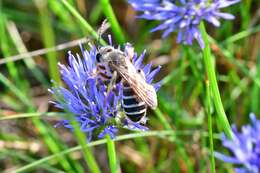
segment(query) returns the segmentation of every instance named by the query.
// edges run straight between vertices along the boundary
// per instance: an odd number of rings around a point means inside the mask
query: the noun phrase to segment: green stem
[[[166,130],[163,130],[159,131],[151,131],[135,133],[125,134],[127,135],[121,135],[116,138],[115,141],[122,141],[132,139],[148,137],[155,136],[160,138],[161,139],[168,137],[166,136],[170,136],[170,137],[174,134],[180,136],[188,136],[192,137],[194,135],[194,131],[186,131]],[[50,155],[36,161],[23,166],[13,171],[13,173],[24,172],[28,171],[28,170],[39,166],[47,162],[50,162],[56,159],[60,156],[64,156],[70,154],[74,152],[79,151],[82,149],[82,146],[75,146],[57,153]],[[104,144],[108,141],[106,139],[102,139],[87,144],[89,148],[90,147],[97,146],[103,144]],[[219,134],[215,134],[213,137],[220,140],[221,138]],[[202,136],[204,137],[208,137],[208,133],[206,132],[202,132]]]
[[[55,43],[55,34],[52,28],[51,19],[48,7],[46,3],[44,1],[40,1],[34,0],[34,2],[39,12],[39,18],[41,30],[41,34],[44,46],[47,48],[54,47]],[[57,66],[58,61],[57,54],[54,50],[53,52],[49,52],[46,54],[48,63],[50,78],[55,81],[54,85],[61,83],[61,80],[59,70]]]
[[[52,112],[33,112],[31,113],[21,113],[8,116],[5,116],[0,113],[0,121],[9,120],[11,120],[23,118],[28,118],[37,117],[44,116],[42,117],[51,116],[64,116],[64,113]],[[0,72],[0,82],[2,82],[3,78],[2,79],[2,75]]]
[[[159,108],[156,108],[154,111],[157,116],[159,119],[159,120],[162,124],[166,130],[172,130],[171,126],[167,119],[165,118],[163,114],[160,110]]]
[[[1,53],[2,53],[4,57],[9,57],[11,52],[9,43],[8,38],[8,36],[10,35],[6,34],[6,24],[7,20],[5,16],[1,11],[0,13],[0,19],[1,17],[0,24],[0,37],[1,37],[0,41],[0,45]],[[11,61],[7,63],[7,69],[9,73],[12,80],[15,81],[15,84],[20,85],[20,81],[21,81],[18,73],[17,68],[15,65],[15,63]],[[0,12],[2,9],[0,5],[0,7]],[[1,1],[0,4],[1,6]]]
[[[111,173],[117,173],[118,171],[117,161],[116,157],[115,144],[114,142],[109,135],[106,135],[107,143],[108,156],[109,160],[110,170]]]
[[[210,88],[212,92],[213,99],[219,122],[228,138],[232,138],[232,131],[229,123],[227,118],[223,107],[217,82],[216,77],[215,69],[212,61],[212,57],[210,47],[208,40],[208,38],[204,24],[201,22],[199,27],[202,34],[203,39],[205,44],[205,48],[203,50],[203,56],[206,69],[209,80],[210,85],[211,87]]]
[[[80,20],[79,21],[86,30],[88,32],[97,40],[99,39],[99,37],[97,33],[91,26],[77,11],[74,7],[69,4],[70,3],[66,1],[68,0],[61,0],[61,1],[65,6],[72,14],[72,15],[78,19],[76,20]],[[106,45],[106,42],[102,39],[101,38],[100,42],[102,45]]]
[[[73,115],[72,115],[68,113],[67,117],[68,117],[72,124],[74,131],[74,133],[77,139],[79,144],[82,146],[83,156],[87,165],[88,165],[89,169],[92,173],[99,173],[101,172],[93,154],[90,147],[88,145],[86,141],[86,137],[84,133],[82,132],[81,132],[79,124],[73,119]]]
[[[110,4],[109,0],[100,0],[101,5],[103,9],[105,15],[108,19],[109,23],[111,24],[111,28],[113,32],[115,35],[116,40],[121,44],[125,43],[125,38],[123,33],[118,22],[116,17]]]
[[[9,38],[11,38],[13,43],[16,47],[17,51],[21,54],[26,53],[28,53],[28,51],[22,39],[21,35],[18,30],[15,23],[13,22],[8,22],[7,27],[9,34],[13,36]],[[48,82],[46,78],[43,74],[42,71],[40,71],[35,62],[33,58],[29,55],[27,57],[23,59],[24,62],[28,69],[31,70],[33,76],[40,82],[45,86],[48,87]]]
[[[21,102],[22,103],[27,106],[30,107],[31,107],[32,104],[26,95],[20,90],[12,83],[1,73],[0,74],[0,83],[2,83],[9,88],[10,91],[15,94],[15,95]]]
[[[215,168],[214,151],[213,139],[212,122],[212,117],[210,109],[211,107],[210,89],[210,88],[208,79],[207,81],[206,79],[206,92],[207,102],[206,107],[207,105],[208,122],[209,139],[210,147],[210,165],[211,171],[209,172],[214,173],[215,173]]]

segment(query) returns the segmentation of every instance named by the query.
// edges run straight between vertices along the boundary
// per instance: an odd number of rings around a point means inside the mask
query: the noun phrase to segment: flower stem
[[[111,173],[115,173],[119,172],[118,169],[117,164],[116,153],[115,148],[115,144],[114,142],[109,135],[106,135],[107,143],[107,147],[109,160],[110,170]]]
[[[214,151],[213,139],[212,124],[212,117],[210,109],[211,108],[211,104],[210,89],[209,82],[210,81],[206,80],[206,95],[207,103],[206,103],[208,118],[208,127],[209,135],[210,151],[210,167],[211,171],[209,172],[214,173],[215,173],[215,168]]]
[[[203,56],[206,69],[209,80],[211,92],[213,97],[213,99],[219,122],[228,138],[232,138],[232,131],[229,123],[227,118],[222,104],[220,95],[217,82],[216,77],[215,69],[213,65],[209,42],[208,43],[208,38],[204,24],[201,21],[200,26],[200,30],[202,34],[202,38],[203,38],[205,44],[205,48],[203,50]]]

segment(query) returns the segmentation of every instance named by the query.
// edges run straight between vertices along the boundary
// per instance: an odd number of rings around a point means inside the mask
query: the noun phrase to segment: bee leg
[[[140,123],[145,125],[148,119],[145,115],[144,117],[141,117],[143,118],[139,121]]]
[[[116,85],[114,84],[116,84],[117,76],[118,76],[116,71],[114,71],[112,75],[112,77],[108,85],[108,87],[107,91],[109,92],[114,89]]]

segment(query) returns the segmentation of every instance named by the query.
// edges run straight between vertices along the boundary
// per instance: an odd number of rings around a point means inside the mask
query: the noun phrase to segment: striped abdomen
[[[125,113],[128,118],[134,122],[138,122],[142,120],[142,118],[146,116],[146,114],[147,106],[145,102],[139,100],[137,96],[129,85],[125,80],[123,83],[123,108]]]

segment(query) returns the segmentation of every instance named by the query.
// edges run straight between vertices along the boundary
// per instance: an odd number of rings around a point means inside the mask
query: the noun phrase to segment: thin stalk
[[[31,163],[35,161],[36,161],[36,159],[28,155],[22,154],[24,153],[17,152],[17,150],[9,149],[1,149],[0,154],[1,152],[1,156],[12,159],[13,158],[29,163]],[[63,173],[63,171],[59,169],[55,168],[55,167],[48,164],[43,164],[38,167],[44,169],[48,172],[57,173],[57,172],[59,173]]]
[[[252,101],[251,110],[256,114],[258,114],[259,110],[258,105],[260,105],[259,102],[260,91],[260,87],[254,82],[253,86],[252,95],[251,93]],[[255,78],[259,78],[260,80],[260,52],[258,52],[257,60],[256,65],[256,71]]]
[[[116,155],[115,144],[114,142],[109,135],[106,135],[107,145],[108,155],[110,168],[110,172],[113,173],[117,173],[118,171],[117,160]]]
[[[58,117],[66,115],[64,113],[54,112],[34,112],[32,113],[21,113],[13,115],[7,116],[3,116],[0,112],[0,121],[9,120],[11,120],[23,118],[41,117],[42,115],[42,118],[50,116],[49,117],[57,116]],[[2,76],[0,73],[0,81],[2,81]]]
[[[7,20],[5,16],[1,11],[2,9],[0,5],[0,19],[1,17],[0,24],[0,38],[1,36],[0,43],[0,48],[2,53],[5,58],[9,56],[11,52],[9,44],[8,34],[6,34],[6,24]],[[20,85],[20,81],[19,74],[14,62],[8,62],[7,64],[7,68],[10,75],[13,80],[14,82],[15,80],[16,85]],[[1,6],[1,1],[0,4]]]
[[[189,135],[194,135],[194,131],[182,131],[165,130],[161,131],[150,131],[137,133],[133,133],[119,136],[113,141],[121,141],[130,139],[141,138],[152,136],[156,136],[160,138],[167,137],[167,136],[172,137],[173,134],[178,135],[182,135],[187,136],[185,135],[191,136]],[[62,151],[58,153],[53,154],[43,158],[31,163],[21,167],[13,171],[13,173],[24,172],[25,172],[45,163],[56,159],[59,157],[78,151],[82,149],[82,146],[77,146]],[[87,144],[89,148],[90,147],[104,144],[108,141],[106,139],[102,139]],[[208,137],[208,133],[207,132],[203,133],[202,131],[202,134],[203,136]],[[214,135],[216,136],[212,136],[215,138],[220,139],[220,138],[219,134]]]
[[[227,44],[225,45],[233,43],[237,41],[245,38],[250,36],[251,35],[256,33],[260,31],[260,27],[258,24],[258,26],[251,28],[249,28],[240,32],[229,37],[220,43],[223,44]]]
[[[206,98],[207,103],[206,103],[208,118],[208,127],[209,135],[210,151],[210,165],[211,173],[215,173],[215,167],[214,152],[213,135],[212,124],[212,120],[211,109],[210,111],[211,107],[211,103],[210,90],[209,82],[210,81],[206,80],[206,96],[207,100]]]
[[[91,26],[77,11],[73,6],[70,5],[72,4],[68,4],[70,3],[66,1],[68,0],[60,0],[64,5],[72,14],[76,19],[77,17],[77,21],[78,19],[79,21],[86,30],[88,32],[97,40],[99,39],[99,37],[97,33]],[[101,38],[100,42],[102,45],[106,45],[106,42],[102,39]]]
[[[89,169],[92,173],[99,173],[101,172],[93,154],[90,147],[88,145],[86,141],[86,137],[84,133],[82,132],[81,132],[79,124],[73,118],[71,114],[68,114],[68,118],[69,118],[71,122],[73,127],[74,133],[77,139],[79,144],[82,146],[83,156],[87,165],[88,165]]]
[[[108,19],[109,23],[111,24],[111,28],[113,32],[115,35],[116,40],[121,44],[125,43],[125,39],[124,35],[122,31],[115,15],[113,11],[113,9],[111,5],[109,0],[100,0],[101,7],[103,8],[103,11],[105,15]]]
[[[213,55],[212,57],[211,52],[207,34],[207,33],[204,25],[202,21],[200,24],[200,30],[202,34],[202,38],[203,38],[205,44],[205,48],[203,50],[203,55],[205,66],[207,73],[208,79],[209,77],[210,88],[212,92],[213,100],[217,113],[218,118],[219,122],[228,138],[232,138],[232,131],[226,115],[223,107],[217,82],[216,78],[216,74],[214,66],[212,61]]]
[[[21,54],[24,53],[28,53],[28,51],[25,45],[17,28],[15,23],[13,22],[8,22],[7,25],[7,29],[10,35],[12,35],[12,37],[9,37],[12,39],[13,43],[16,47],[17,51]],[[32,70],[31,71],[33,76],[40,82],[45,86],[47,86],[49,85],[47,80],[43,74],[37,67],[37,66],[35,62],[31,56],[29,56],[24,59],[23,60],[28,69]]]
[[[93,8],[90,14],[89,18],[90,22],[94,25],[96,25],[98,21],[102,14],[102,8],[99,1],[97,4],[96,2],[96,4]]]
[[[40,25],[41,29],[41,34],[43,41],[45,47],[48,48],[55,46],[55,36],[54,32],[52,28],[51,20],[47,4],[48,3],[42,0],[34,0],[36,6],[37,6],[39,14]],[[54,52],[49,52],[46,54],[49,68],[49,72],[51,79],[55,81],[53,84],[55,85],[59,83],[61,83],[60,74],[57,65],[58,62],[57,55],[56,51],[52,51]]]
[[[240,71],[244,74],[242,75],[248,76],[252,81],[253,79],[254,83],[258,86],[256,87],[260,87],[260,78],[255,77],[255,75],[253,75],[252,71],[254,71],[253,67],[252,69],[251,67],[250,70],[248,68],[244,67],[242,63],[240,61],[236,60],[232,53],[231,53],[226,49],[224,47],[217,43],[217,41],[212,38],[208,36],[210,42],[216,45],[220,50],[229,62],[233,64],[234,66],[235,64],[235,67],[240,69]]]
[[[55,51],[57,52],[61,50],[63,50],[77,46],[81,43],[87,43],[89,40],[87,38],[83,37],[83,38],[78,39],[63,43],[53,46],[54,47],[40,49],[28,52],[29,53],[23,53],[7,57],[3,59],[0,59],[0,65],[5,64],[9,62],[13,62],[21,60],[32,57],[35,58],[41,55],[44,55],[48,53],[49,52]]]
[[[44,139],[44,141],[48,147],[51,152],[54,153],[58,153],[62,151],[63,150],[59,144],[59,140],[52,137],[52,135],[47,127],[39,118],[40,117],[34,117],[31,119],[33,123],[37,128],[42,139]],[[69,173],[73,173],[74,172],[70,162],[68,161],[67,157],[58,156],[57,159],[65,171]]]
[[[170,124],[164,116],[162,112],[161,112],[159,108],[156,108],[154,111],[157,116],[162,124],[166,130],[172,130],[171,125]]]
[[[30,107],[32,104],[26,95],[24,95],[22,91],[17,88],[14,84],[10,82],[8,78],[6,78],[1,72],[0,75],[0,83],[2,83],[9,88],[10,92],[11,90],[13,94],[14,93],[15,95],[21,102],[22,103],[27,106]]]

